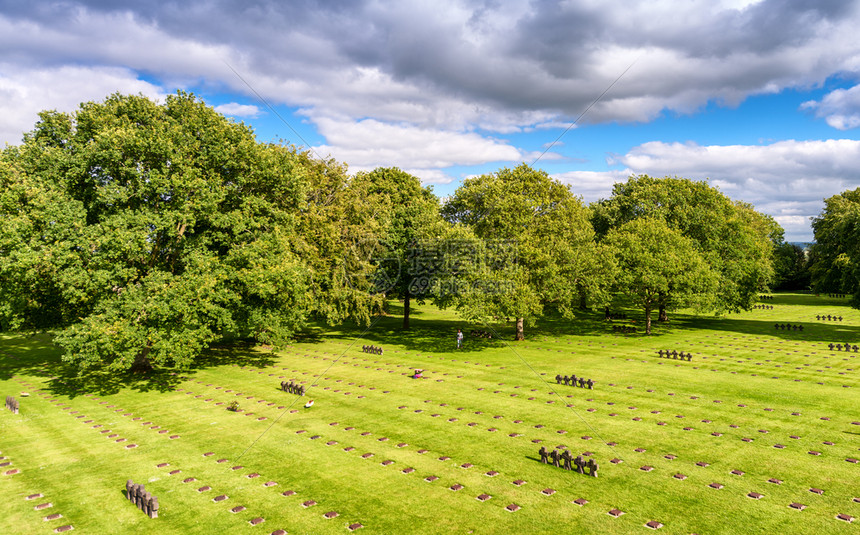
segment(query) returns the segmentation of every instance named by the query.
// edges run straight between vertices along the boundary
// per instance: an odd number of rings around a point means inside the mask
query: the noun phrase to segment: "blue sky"
[[[638,173],[708,180],[732,198],[749,202],[784,226],[789,241],[810,241],[809,218],[818,214],[826,197],[860,186],[860,40],[856,39],[860,10],[857,1],[692,0],[676,1],[591,0],[551,1],[439,0],[435,2],[212,0],[182,2],[109,1],[17,2],[0,0],[0,141],[14,144],[33,126],[39,109],[73,110],[83,101],[100,100],[112,92],[141,93],[157,99],[178,89],[193,91],[221,112],[252,125],[261,141],[285,140],[346,163],[352,172],[395,165],[420,177],[440,195],[451,194],[465,177],[535,160],[591,103],[595,105],[536,163],[589,202],[611,195],[612,184]]]

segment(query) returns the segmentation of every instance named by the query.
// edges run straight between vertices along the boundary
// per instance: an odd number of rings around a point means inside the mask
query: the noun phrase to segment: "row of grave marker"
[[[760,309],[771,310],[774,308],[773,305],[754,305],[753,309]]]
[[[843,345],[838,343],[836,344],[830,343],[828,346],[831,352],[835,347],[837,351],[842,351],[843,349],[847,352],[852,349],[855,353],[860,349],[857,345],[851,346],[847,343]]]
[[[470,334],[471,336],[481,338],[491,339],[492,337],[492,333],[486,331],[480,330],[472,330]]]
[[[10,396],[6,396],[6,405],[5,403],[6,408],[15,414],[18,414],[19,410],[19,403],[14,397]]]
[[[569,376],[556,375],[557,384],[563,384],[567,386],[577,386],[581,388],[587,388],[593,390],[594,382],[590,379],[581,378],[583,377],[578,378],[574,375]]]
[[[613,329],[612,327],[613,332],[632,333],[636,333],[636,327],[634,326],[622,325],[613,325]]]
[[[157,518],[159,507],[158,498],[146,490],[144,484],[135,484],[130,478],[126,483],[127,499],[133,503],[150,518]]]
[[[592,459],[585,461],[581,455],[574,458],[568,449],[564,449],[561,453],[556,449],[548,450],[542,446],[538,452],[541,458],[541,462],[545,464],[553,464],[553,466],[562,468],[566,470],[574,470],[572,464],[576,466],[575,471],[581,474],[586,474],[585,468],[588,468],[588,474],[592,477],[597,477],[597,472],[600,466]]]
[[[366,346],[362,346],[362,351],[365,353],[373,354],[378,355],[383,355],[383,350],[381,347],[377,347],[372,345],[364,345]]]
[[[815,316],[817,320],[837,321],[843,321],[843,317],[842,316],[828,315],[817,315]]]
[[[289,393],[298,395],[303,396],[305,395],[305,387],[302,385],[291,382],[293,381],[287,382],[282,381],[280,384],[282,390]]]
[[[667,350],[659,350],[657,353],[660,358],[667,358],[678,359],[682,360],[691,361],[692,357],[692,353],[686,353],[683,351],[679,352],[675,350],[671,351]]]
[[[803,331],[803,325],[785,324],[775,324],[774,327],[778,330],[786,330]]]

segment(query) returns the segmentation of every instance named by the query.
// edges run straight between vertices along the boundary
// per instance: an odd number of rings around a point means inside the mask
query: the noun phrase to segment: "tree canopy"
[[[637,218],[609,231],[605,241],[617,259],[616,289],[629,297],[644,310],[646,325],[646,334],[651,334],[651,311],[660,306],[668,308],[695,306],[701,308],[711,308],[718,279],[717,275],[697,250],[693,241],[678,230],[668,227],[663,220],[651,218]]]
[[[545,306],[552,305],[568,316],[579,301],[579,291],[585,291],[600,300],[611,276],[611,256],[600,254],[589,219],[589,211],[568,187],[551,178],[547,173],[523,164],[513,169],[504,168],[497,172],[467,179],[443,207],[442,214],[448,222],[468,226],[481,243],[475,254],[479,256],[479,268],[470,272],[458,305],[467,317],[484,318],[496,316],[516,318],[516,339],[523,339],[523,322],[532,321],[541,314]]]
[[[750,308],[757,299],[757,294],[771,282],[773,275],[772,257],[774,245],[782,241],[782,229],[772,218],[756,211],[747,203],[733,201],[705,182],[674,177],[658,178],[643,175],[631,177],[627,182],[615,184],[612,196],[593,205],[594,213],[592,220],[599,238],[605,236],[613,229],[639,218],[659,219],[668,227],[676,230],[693,241],[694,247],[720,277],[714,306],[717,311],[736,311]]]
[[[431,230],[437,228],[440,221],[438,198],[434,195],[430,187],[423,187],[418,178],[397,168],[377,168],[370,172],[358,173],[350,183],[365,210],[372,213],[378,228],[373,234],[379,242],[377,269],[378,285],[375,289],[387,296],[402,299],[404,304],[403,329],[409,329],[410,307],[411,300],[414,296],[421,301],[425,294],[414,295],[411,288],[414,279],[410,275],[411,256],[420,248],[420,244],[429,238]]]
[[[313,194],[338,193],[338,186],[325,186],[327,173],[291,147],[258,143],[249,127],[226,119],[192,95],[179,92],[159,104],[141,96],[114,95],[99,103],[84,103],[74,114],[44,112],[21,146],[7,148],[0,158],[0,216],[5,220],[0,233],[0,325],[7,329],[58,329],[56,340],[65,350],[64,359],[82,368],[128,369],[132,367],[186,366],[209,344],[228,333],[251,336],[263,343],[284,344],[314,311],[338,320],[354,312],[320,304],[349,300],[330,293],[340,287],[318,258],[329,250],[315,251],[322,239],[311,246],[299,231],[312,227],[321,235],[332,232],[309,199]]]
[[[813,288],[818,292],[825,292],[853,294],[855,306],[860,306],[860,187],[825,199],[825,206],[820,215],[812,220],[815,242],[811,248],[812,259],[810,268]]]

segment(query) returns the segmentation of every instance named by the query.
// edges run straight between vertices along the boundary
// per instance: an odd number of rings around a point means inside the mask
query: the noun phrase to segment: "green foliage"
[[[615,255],[618,265],[616,280],[617,289],[645,310],[646,334],[651,334],[651,311],[662,305],[671,310],[684,307],[710,308],[718,281],[717,276],[697,250],[692,240],[682,235],[680,231],[667,227],[663,219],[637,218],[609,231],[604,241]]]
[[[825,199],[825,208],[818,217],[814,218],[812,224],[815,242],[811,248],[811,263],[812,285],[816,292],[853,294],[856,307],[860,305],[860,188],[852,189]]]
[[[432,235],[441,222],[439,214],[439,202],[429,187],[422,187],[419,179],[397,168],[378,168],[370,172],[358,173],[352,180],[350,186],[366,211],[372,213],[378,229],[375,235],[379,245],[375,253],[377,259],[376,290],[388,296],[404,300],[404,328],[409,328],[410,299],[416,296],[421,303],[423,294],[416,295],[410,288],[414,282],[409,272],[411,257]]]
[[[518,339],[522,338],[521,325],[538,317],[547,305],[554,306],[568,316],[579,303],[581,293],[585,292],[598,302],[606,298],[606,289],[611,278],[612,266],[608,255],[602,254],[594,239],[594,233],[589,223],[589,211],[567,187],[549,177],[547,173],[523,164],[513,169],[504,168],[497,172],[467,179],[443,207],[442,214],[448,222],[468,227],[482,243],[477,246],[477,256],[481,261],[466,277],[465,291],[456,305],[471,318],[518,317]],[[506,281],[508,290],[486,292],[485,287],[501,288]]]
[[[809,288],[811,280],[807,251],[797,244],[781,243],[775,247],[774,256],[774,289],[779,290],[805,290]]]
[[[594,204],[592,221],[599,237],[606,236],[612,229],[639,218],[654,218],[662,220],[666,226],[679,231],[692,240],[696,249],[721,277],[714,306],[719,311],[736,311],[749,308],[756,302],[758,293],[770,283],[773,277],[772,253],[774,245],[782,241],[782,229],[771,217],[757,212],[747,203],[733,201],[705,182],[679,178],[656,178],[643,175],[631,177],[627,182],[615,184],[612,197]]]
[[[344,166],[332,160],[322,161],[311,159],[306,152],[297,155],[305,170],[308,181],[307,194],[298,218],[297,232],[292,245],[311,272],[307,297],[308,309],[314,316],[330,324],[337,324],[351,319],[366,325],[370,323],[371,313],[382,311],[384,296],[367,292],[375,266],[369,261],[372,256],[364,247],[370,245],[375,249],[382,226],[374,210],[368,209],[367,199],[359,189],[353,188]]]
[[[336,240],[352,231],[341,220],[357,224],[347,213],[354,199],[342,196],[345,180],[341,169],[313,162],[293,148],[257,143],[250,128],[227,119],[191,95],[179,92],[159,104],[141,96],[112,95],[102,103],[85,103],[74,115],[46,111],[21,146],[5,149],[0,160],[0,216],[7,222],[0,231],[0,327],[7,329],[61,329],[56,340],[66,351],[65,359],[82,369],[125,370],[135,366],[188,366],[204,347],[227,334],[250,336],[266,344],[283,345],[303,323],[308,313],[318,313],[331,321],[364,314],[368,302],[347,292],[331,261]],[[335,195],[337,210],[328,210],[330,203],[313,201],[328,194]]]

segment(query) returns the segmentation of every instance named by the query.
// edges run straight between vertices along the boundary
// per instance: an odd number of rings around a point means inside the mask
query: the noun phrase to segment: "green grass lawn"
[[[63,367],[47,336],[0,335],[0,387],[20,401],[20,414],[0,410],[0,415],[0,508],[0,533],[46,534],[68,524],[81,533],[349,533],[349,525],[361,524],[356,533],[648,533],[647,522],[660,522],[659,533],[857,533],[857,525],[838,519],[837,514],[860,518],[860,465],[846,460],[860,457],[860,353],[829,350],[829,342],[860,344],[860,311],[849,309],[844,299],[777,293],[767,309],[718,318],[676,314],[668,325],[655,324],[655,335],[617,334],[595,313],[572,320],[548,319],[526,331],[527,341],[514,343],[512,325],[471,325],[428,306],[414,310],[411,332],[400,332],[398,316],[380,318],[368,329],[317,330],[281,353],[238,346],[214,350],[196,368],[183,374],[78,380]],[[568,447],[575,456],[587,452],[600,466],[597,479],[540,463],[538,448]],[[150,519],[124,498],[127,478],[142,484],[160,499],[159,519]],[[554,384],[558,373],[594,379],[594,390]],[[304,399],[279,390],[279,382],[293,380],[310,389]],[[694,353],[691,362],[657,358],[658,348]],[[471,329],[497,330],[500,336],[488,341],[467,336]],[[643,325],[641,314],[630,309],[624,325]],[[382,357],[361,352],[366,343],[384,347]],[[803,332],[774,329],[776,323],[803,324]],[[457,327],[468,333],[462,350],[454,346]],[[842,315],[843,321],[816,320],[816,314]],[[425,369],[423,380],[408,378],[415,368]],[[241,413],[225,410],[232,400],[239,400]]]

